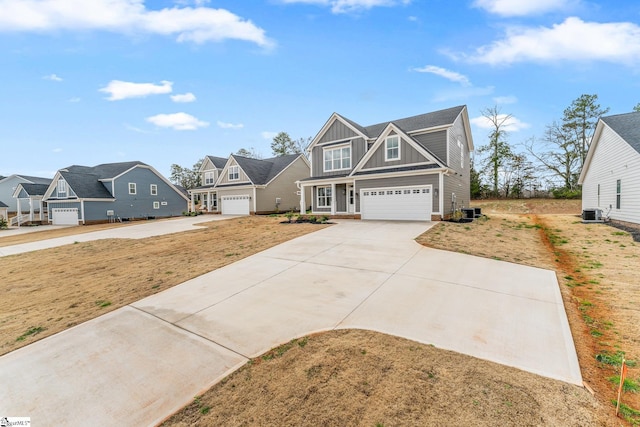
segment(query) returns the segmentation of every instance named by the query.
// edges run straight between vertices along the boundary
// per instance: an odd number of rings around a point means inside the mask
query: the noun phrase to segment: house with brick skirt
[[[42,199],[48,204],[49,221],[53,224],[73,225],[121,220],[147,219],[178,216],[188,210],[188,199],[183,193],[152,167],[142,162],[134,161],[130,162],[110,163],[90,167],[73,165],[58,171]]]
[[[365,126],[334,112],[312,141],[308,149],[311,166],[311,176],[297,182],[302,189],[300,207],[310,207],[313,214],[328,215],[351,215],[366,220],[438,220],[450,217],[456,209],[470,206],[470,154],[474,148],[466,105],[419,115]],[[310,190],[311,199],[305,198]]]
[[[636,224],[640,224],[640,111],[631,113],[607,116],[599,119],[578,181],[582,186],[582,210],[595,209],[601,209],[605,215],[614,220]]]

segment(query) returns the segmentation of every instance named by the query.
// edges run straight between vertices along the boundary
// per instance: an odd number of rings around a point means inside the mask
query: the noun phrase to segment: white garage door
[[[360,204],[361,218],[364,220],[431,220],[432,202],[431,186],[413,186],[411,187],[377,188],[360,190]]]
[[[53,225],[78,225],[78,208],[53,208],[52,211],[52,221]]]
[[[250,209],[250,197],[246,195],[237,195],[233,196],[221,196],[222,210],[222,214],[229,215],[249,215]]]

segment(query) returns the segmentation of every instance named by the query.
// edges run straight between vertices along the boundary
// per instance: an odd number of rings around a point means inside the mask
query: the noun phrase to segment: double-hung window
[[[128,190],[129,194],[134,195],[136,194],[136,183],[129,183],[128,186]]]
[[[66,181],[62,179],[59,179],[57,183],[57,189],[58,197],[65,197],[67,194],[67,190]]]
[[[323,208],[331,207],[331,203],[332,195],[331,187],[318,187],[317,192],[317,206],[320,207],[325,207]]]
[[[399,136],[395,135],[394,136],[390,136],[386,138],[385,143],[385,161],[391,161],[400,159],[400,141]]]
[[[205,172],[204,175],[204,184],[207,185],[211,185],[215,183],[215,172],[211,171],[212,172]]]
[[[159,209],[160,207],[160,202],[156,201],[154,201],[153,204],[153,209]]]
[[[150,194],[155,196],[156,194],[157,196],[158,192],[157,184],[150,184]]]
[[[232,181],[235,180],[239,180],[239,166],[235,165],[234,166],[230,166],[228,170],[228,180]]]
[[[330,148],[324,149],[324,172],[333,171],[349,169],[351,168],[351,146],[342,146],[337,148]]]

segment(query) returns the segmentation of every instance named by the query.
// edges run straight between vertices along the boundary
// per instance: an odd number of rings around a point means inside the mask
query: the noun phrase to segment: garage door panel
[[[222,214],[229,215],[250,215],[250,197],[246,195],[232,195],[228,196],[221,196],[222,210]]]
[[[78,225],[78,208],[53,208],[52,211],[52,225]]]
[[[431,186],[412,186],[414,187],[390,188],[380,188],[364,189],[360,191],[361,203],[361,218],[365,220],[431,220],[432,202]]]

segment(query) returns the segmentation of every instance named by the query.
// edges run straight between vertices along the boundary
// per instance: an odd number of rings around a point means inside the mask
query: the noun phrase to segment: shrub
[[[556,188],[552,190],[553,197],[559,199],[577,199],[581,198],[582,194],[581,189]]]
[[[7,220],[3,217],[0,217],[0,229],[6,229],[8,228],[8,224]]]

